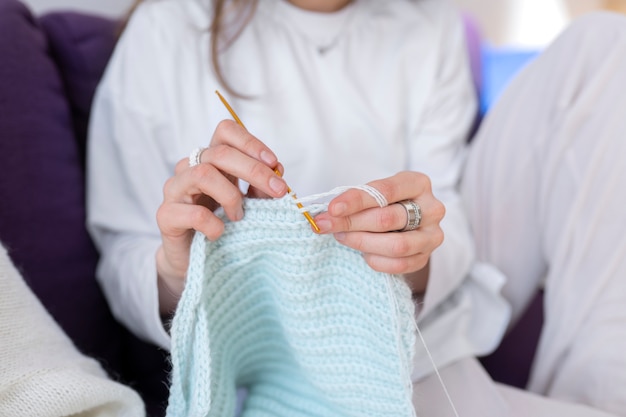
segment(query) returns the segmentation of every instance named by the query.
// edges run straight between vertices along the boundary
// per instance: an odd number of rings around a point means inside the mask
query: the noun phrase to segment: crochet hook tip
[[[218,90],[215,91],[221,101],[236,122],[238,124],[245,129],[246,129],[244,125],[226,99],[222,96]],[[314,230],[318,235],[321,231],[317,224],[309,213],[305,211],[303,214]],[[277,168],[273,170],[279,177],[283,176]],[[297,203],[298,208],[303,208],[302,203]],[[288,193],[292,193],[291,189],[287,186]],[[292,194],[293,198],[296,199],[295,194]]]
[[[221,94],[218,90],[215,90],[215,92],[218,96],[220,100],[227,109],[233,118],[236,122],[238,124],[245,129],[246,129],[244,125],[238,116],[228,102]]]
[[[312,217],[308,212],[305,212],[304,215],[305,217],[312,227],[315,233],[320,234],[321,232],[320,228],[318,226]]]
[[[312,217],[309,212],[305,211],[303,214],[304,216],[310,224],[315,232],[315,233],[320,234],[321,230]],[[298,199],[297,198],[296,196],[289,187],[287,187],[287,190],[289,194],[291,194],[294,199]],[[274,171],[279,177],[282,177],[282,175],[280,171],[279,171],[277,167]],[[297,207],[301,209],[304,207],[301,203],[297,202]]]

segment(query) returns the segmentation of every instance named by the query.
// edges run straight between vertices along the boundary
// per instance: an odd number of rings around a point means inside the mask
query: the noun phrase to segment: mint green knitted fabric
[[[409,417],[415,415],[411,400],[410,372],[415,339],[414,326],[414,308],[409,288],[400,277],[375,272],[367,266],[360,253],[337,243],[333,237],[314,234],[290,197],[277,200],[247,199],[244,204],[245,216],[240,222],[230,222],[223,216],[226,226],[222,237],[213,243],[198,233],[193,240],[186,286],[172,323],[172,381],[167,415],[171,417],[234,417],[237,387],[247,387],[248,393],[241,416],[246,417],[367,417]]]

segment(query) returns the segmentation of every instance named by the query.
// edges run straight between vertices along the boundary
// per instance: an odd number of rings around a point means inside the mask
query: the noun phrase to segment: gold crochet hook
[[[242,127],[247,130],[245,126],[241,120],[237,115],[225,98],[216,89],[216,93],[235,121]],[[310,214],[306,211],[302,213],[315,231],[317,233],[321,233],[319,228]],[[294,199],[297,199],[296,195],[292,191],[288,185],[287,187],[288,193],[290,193]],[[277,168],[273,170],[279,177],[283,176]],[[300,202],[297,202],[297,207],[301,209],[304,207]]]

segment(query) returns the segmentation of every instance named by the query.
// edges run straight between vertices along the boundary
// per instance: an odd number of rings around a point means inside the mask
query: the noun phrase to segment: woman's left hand
[[[390,204],[381,208],[373,197],[363,190],[351,189],[334,198],[329,204],[328,211],[315,217],[316,222],[323,234],[333,233],[335,237],[340,243],[362,252],[368,265],[377,271],[393,274],[405,274],[413,291],[419,293],[425,290],[428,278],[428,264],[431,253],[443,242],[443,233],[440,223],[445,213],[445,206],[433,196],[430,179],[425,174],[405,171],[388,178],[367,183],[382,193]],[[418,228],[410,231],[400,232],[407,225],[408,212],[402,204],[394,204],[404,200],[411,200],[418,204],[421,209],[421,221]]]

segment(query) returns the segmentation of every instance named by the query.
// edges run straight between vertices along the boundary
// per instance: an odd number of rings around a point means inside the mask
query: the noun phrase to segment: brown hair
[[[233,43],[244,29],[253,16],[259,0],[211,0],[213,8],[212,13],[213,17],[209,29],[211,41],[210,47],[211,51],[211,64],[214,70],[219,83],[222,85],[227,92],[235,96],[244,97],[242,94],[234,90],[227,81],[219,61],[219,54]],[[138,7],[145,0],[135,0],[122,22],[119,33],[121,35],[131,16]],[[231,23],[235,27],[229,27]]]

